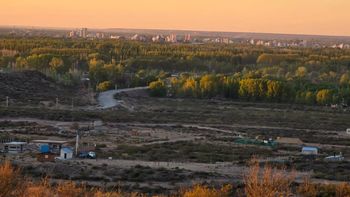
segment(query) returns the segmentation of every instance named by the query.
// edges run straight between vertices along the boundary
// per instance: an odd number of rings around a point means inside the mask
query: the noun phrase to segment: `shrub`
[[[182,196],[185,197],[228,197],[232,188],[230,185],[223,186],[221,189],[209,188],[206,186],[197,185],[192,188],[184,192]]]
[[[112,89],[112,83],[109,81],[104,81],[100,83],[99,83],[96,88],[98,92],[99,91],[105,91],[110,89],[111,87]]]
[[[297,188],[297,192],[300,194],[305,197],[316,197],[318,192],[317,191],[316,185],[312,184],[309,177],[305,177],[303,183]]]
[[[250,167],[247,174],[244,177],[244,182],[245,186],[244,190],[247,197],[259,197],[263,196],[265,197],[286,196],[290,196],[292,193],[291,189],[291,185],[295,178],[294,172],[287,172],[284,168],[280,169],[273,168],[269,165],[267,163],[263,169],[260,168],[259,163],[255,158],[250,161]]]
[[[23,181],[23,177],[21,177],[19,169],[15,169],[10,163],[9,161],[5,161],[0,167],[0,196],[17,196],[23,192],[23,189],[25,185],[25,181]]]
[[[151,97],[152,96],[158,97],[162,97],[166,96],[167,92],[166,86],[164,82],[160,80],[152,82],[149,85],[149,89]]]
[[[335,193],[336,191],[336,197],[350,197],[350,185],[347,183],[342,183],[337,185],[335,191],[336,189]]]

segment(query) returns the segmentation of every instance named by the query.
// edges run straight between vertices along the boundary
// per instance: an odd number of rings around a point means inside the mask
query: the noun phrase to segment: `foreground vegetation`
[[[311,183],[309,179],[305,178],[302,184],[294,185],[295,177],[295,172],[286,171],[284,168],[274,168],[266,164],[262,169],[256,159],[250,160],[250,167],[244,178],[244,186],[240,188],[230,185],[226,185],[221,188],[217,189],[202,185],[198,185],[188,189],[180,189],[180,191],[170,196],[176,197],[218,197],[241,196],[255,197],[266,196],[266,197],[299,195],[308,197],[319,196],[328,196],[345,197],[350,196],[350,184],[344,183],[333,185],[323,185]],[[7,161],[0,166],[0,196],[13,197],[42,197],[47,196],[70,197],[85,197],[89,196],[102,197],[124,197],[148,196],[147,194],[131,193],[127,193],[117,190],[111,191],[107,191],[100,188],[93,188],[83,184],[81,185],[71,181],[62,182],[55,184],[51,184],[49,178],[44,178],[41,182],[33,181],[28,178],[21,175],[20,169],[14,167]]]

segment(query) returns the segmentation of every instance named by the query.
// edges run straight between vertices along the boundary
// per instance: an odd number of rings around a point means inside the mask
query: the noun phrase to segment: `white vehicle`
[[[343,161],[345,159],[342,155],[342,153],[338,154],[340,155],[336,155],[334,154],[333,156],[329,156],[323,159],[326,161]]]

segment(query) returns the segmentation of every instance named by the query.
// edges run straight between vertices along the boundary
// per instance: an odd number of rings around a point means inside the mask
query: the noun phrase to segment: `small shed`
[[[64,144],[67,144],[67,141],[49,140],[34,140],[31,142],[38,144],[39,144],[40,148],[40,152],[43,153],[49,153],[47,152],[53,153],[58,155],[59,154],[61,149]],[[47,151],[47,150],[47,145],[49,149],[49,151]]]
[[[40,147],[40,153],[49,153],[50,152],[50,148],[48,144],[41,144]]]
[[[13,154],[21,153],[25,151],[25,147],[27,143],[25,142],[10,142],[8,143],[4,143],[4,151],[8,153],[15,153]]]
[[[301,153],[304,155],[317,155],[318,153],[318,148],[316,147],[306,146],[305,145],[302,149]]]
[[[60,154],[60,159],[65,160],[74,158],[73,157],[73,150],[69,148],[62,148]]]

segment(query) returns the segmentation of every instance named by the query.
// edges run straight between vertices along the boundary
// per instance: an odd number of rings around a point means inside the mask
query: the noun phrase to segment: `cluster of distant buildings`
[[[255,46],[274,47],[278,48],[289,47],[316,48],[327,48],[350,49],[350,43],[344,39],[331,40],[329,39],[320,40],[316,38],[305,39],[301,38],[297,39],[287,38],[274,39],[270,36],[269,38],[258,38],[251,36],[247,37],[237,36],[232,36],[225,34],[209,34],[193,32],[192,36],[190,32],[175,33],[171,32],[162,34],[158,33],[140,33],[132,34],[131,31],[120,33],[98,30],[93,30],[86,28],[75,29],[67,32],[66,30],[57,30],[51,29],[45,30],[33,28],[29,29],[14,28],[8,29],[0,30],[0,34],[29,37],[34,36],[44,36],[60,38],[61,37],[92,39],[102,39],[125,40],[130,40],[143,42],[166,43],[184,43],[201,44],[205,43],[224,44],[242,44]]]
[[[175,34],[171,34],[166,36],[162,35],[148,36],[136,34],[130,38],[130,40],[146,42],[149,41],[161,43],[166,43],[164,42],[171,43],[188,43],[192,42],[192,39],[190,34],[187,34],[183,36],[179,36]]]
[[[319,43],[314,41],[300,40],[261,40],[249,39],[251,40],[247,40],[247,43],[251,45],[261,46],[272,47],[302,47],[307,48],[305,47],[318,48],[327,47],[343,49],[350,49],[350,44],[345,44],[343,43],[337,44],[323,45]]]
[[[82,28],[78,30],[73,30],[68,33],[68,37],[73,38],[84,38],[107,39],[126,40],[130,39],[129,40],[145,42],[151,42],[166,43],[164,42],[173,43],[180,43],[178,42],[187,43],[192,42],[191,35],[187,34],[183,36],[179,36],[175,34],[166,35],[166,36],[162,35],[158,35],[152,36],[147,35],[136,34],[130,37],[128,37],[112,34],[107,34],[103,32],[88,32],[88,28]]]
[[[300,40],[276,40],[250,39],[247,40],[243,39],[237,39],[226,37],[194,37],[190,34],[179,35],[172,33],[168,35],[160,35],[162,34],[154,35],[145,35],[141,34],[127,35],[117,35],[112,33],[96,32],[88,32],[88,28],[82,28],[78,30],[74,30],[69,32],[68,37],[73,38],[79,38],[102,39],[129,40],[143,42],[168,43],[198,43],[196,44],[204,43],[227,44],[231,44],[236,43],[241,44],[245,44],[257,46],[274,47],[300,47],[307,48],[305,47],[318,48],[329,47],[333,48],[346,49],[350,49],[350,44],[343,43],[339,43],[335,44],[334,43],[322,44],[316,41]]]
[[[105,38],[105,34],[102,32],[90,33],[87,28],[82,28],[78,30],[74,30],[70,31],[68,36],[71,38],[96,38],[101,39]]]
[[[343,43],[339,44],[335,44],[330,47],[334,48],[345,49],[350,49],[350,44],[346,44]]]
[[[301,40],[291,41],[287,41],[269,40],[260,40],[250,39],[248,42],[249,44],[258,46],[275,47],[309,47],[310,45],[307,40]]]

